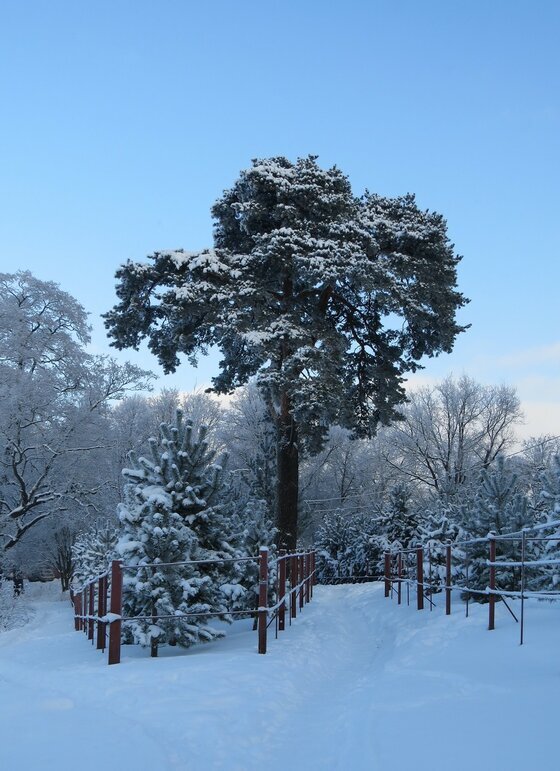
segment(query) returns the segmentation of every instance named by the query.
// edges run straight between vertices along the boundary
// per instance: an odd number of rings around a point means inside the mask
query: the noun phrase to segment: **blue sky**
[[[181,247],[193,249],[212,244],[211,205],[255,156],[317,154],[325,167],[335,163],[350,177],[356,194],[366,188],[387,195],[415,192],[421,206],[443,212],[458,252],[464,256],[459,272],[460,288],[473,301],[460,315],[472,328],[458,340],[453,354],[428,361],[418,383],[465,371],[484,383],[513,383],[518,389],[528,415],[524,434],[560,433],[559,241],[560,5],[552,0],[472,2],[384,0],[309,0],[214,2],[116,0],[91,3],[29,0],[0,0],[0,96],[1,100],[0,271],[30,270],[41,278],[57,281],[91,312],[96,350],[108,350],[99,315],[114,304],[114,271],[126,258],[139,259],[156,249]],[[197,371],[187,366],[160,382],[188,389],[208,382],[217,364],[210,358]],[[127,357],[155,370],[158,366],[148,353]]]

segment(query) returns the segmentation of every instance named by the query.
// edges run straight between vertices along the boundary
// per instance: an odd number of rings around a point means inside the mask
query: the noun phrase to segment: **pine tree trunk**
[[[298,444],[297,426],[293,417],[290,413],[288,396],[282,395],[281,412],[277,425],[278,436],[277,443],[278,514],[277,519],[278,534],[277,539],[279,547],[286,549],[290,552],[295,550],[297,540],[298,512],[299,453]]]

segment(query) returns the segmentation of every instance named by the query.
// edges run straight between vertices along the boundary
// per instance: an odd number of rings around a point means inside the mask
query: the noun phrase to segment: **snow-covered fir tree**
[[[215,463],[215,454],[208,446],[205,427],[195,431],[192,422],[183,420],[182,410],[177,409],[175,425],[161,423],[159,440],[152,438],[149,442],[151,458],[131,456],[132,467],[122,471],[126,481],[125,500],[118,511],[122,530],[116,550],[125,564],[139,567],[124,570],[124,615],[131,617],[146,617],[124,625],[125,639],[150,646],[153,656],[162,643],[178,644],[185,647],[217,638],[223,634],[211,626],[212,619],[230,620],[229,614],[232,586],[238,583],[236,563],[222,561],[239,556],[233,544],[234,538],[226,506],[221,496],[224,490],[224,463]],[[210,562],[158,568],[158,563],[201,561]],[[217,616],[184,616],[190,613],[217,613]]]
[[[423,544],[428,566],[429,576],[426,580],[434,587],[431,592],[438,591],[445,580],[446,572],[446,543],[468,538],[468,536],[458,523],[457,506],[450,503],[440,498],[432,500],[430,507],[423,510],[418,520],[418,540]],[[460,558],[452,561],[452,575],[454,580],[462,576],[463,552],[455,548],[453,553],[460,554]]]
[[[560,521],[560,455],[555,455],[549,461],[546,468],[540,476],[541,486],[541,499],[544,512],[540,512],[539,521],[542,525],[543,523]],[[537,571],[533,570],[528,572],[527,583],[529,589],[537,590],[558,591],[560,587],[560,565],[542,565]],[[535,543],[530,555],[534,558],[553,561],[560,558],[560,540],[552,540],[560,537],[560,526],[555,526],[540,532],[541,537],[552,539]]]
[[[356,554],[354,564],[355,575],[364,576],[381,575],[383,571],[384,552],[389,548],[388,541],[381,529],[381,520],[379,516],[368,513],[354,515],[355,528],[358,535],[355,547]]]
[[[383,551],[387,546],[387,540],[378,534],[379,523],[376,518],[362,514],[356,515],[339,509],[326,515],[316,534],[315,543],[317,554],[317,574],[319,582],[340,578],[357,577],[369,575],[379,569]]]
[[[277,575],[276,565],[277,549],[275,542],[275,538],[277,531],[272,520],[269,515],[266,500],[251,498],[247,502],[239,514],[234,516],[233,522],[237,533],[236,542],[239,554],[245,557],[253,557],[258,555],[261,547],[267,547],[269,551],[268,597],[270,604],[274,604],[276,579]],[[240,562],[237,573],[239,584],[232,587],[233,594],[231,607],[237,609],[250,610],[258,608],[259,590],[259,564],[257,560]]]
[[[356,558],[356,545],[358,534],[352,516],[338,510],[326,515],[317,533],[315,542],[317,553],[317,570],[319,580],[346,577],[352,575],[353,566]]]
[[[405,483],[397,483],[390,492],[388,503],[381,515],[383,532],[391,549],[407,549],[418,541],[419,535],[419,529],[418,516],[412,504],[409,486]]]
[[[468,539],[483,539],[491,532],[500,535],[515,532],[534,523],[534,518],[523,492],[519,488],[517,475],[503,456],[499,456],[491,468],[482,470],[477,495],[473,503],[462,510],[462,525]],[[484,541],[469,545],[464,550],[464,562],[469,564],[469,585],[482,591],[489,585],[489,550],[488,541]],[[519,590],[519,576],[513,567],[503,567],[496,570],[496,585],[506,590]],[[520,559],[519,543],[515,541],[497,541],[497,560],[515,561]]]

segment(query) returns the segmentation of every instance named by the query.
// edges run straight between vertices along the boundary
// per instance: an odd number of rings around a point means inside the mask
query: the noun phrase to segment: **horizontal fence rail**
[[[385,551],[384,556],[384,597],[396,596],[399,606],[403,601],[403,587],[406,588],[407,602],[409,606],[411,589],[415,592],[417,610],[423,610],[425,600],[430,604],[430,612],[436,605],[432,598],[435,593],[443,592],[445,599],[445,615],[451,615],[452,593],[458,592],[465,597],[465,614],[469,616],[469,597],[474,595],[488,600],[488,630],[495,630],[496,601],[501,600],[513,619],[520,624],[520,645],[524,643],[525,615],[525,599],[537,599],[560,600],[560,591],[548,590],[527,590],[527,572],[560,564],[560,559],[527,559],[527,544],[532,542],[555,541],[560,542],[560,536],[532,536],[531,533],[560,528],[560,520],[501,535],[491,532],[486,537],[460,541],[433,542],[395,551]],[[470,586],[469,575],[471,565],[468,548],[486,543],[488,558],[480,564],[488,568],[488,587]],[[519,590],[512,590],[496,586],[497,572],[501,568],[517,568],[519,572]],[[520,560],[500,558],[496,551],[501,543],[517,544],[520,548]],[[434,552],[445,559],[443,582],[433,582],[433,569],[432,558]],[[455,584],[452,579],[453,567],[456,563],[463,566],[466,584]],[[506,598],[520,599],[520,617],[518,618],[508,603]],[[428,567],[428,580],[426,580],[426,562]],[[457,556],[456,549],[462,550],[462,554]]]
[[[74,610],[74,626],[76,631],[82,631],[103,653],[108,646],[108,664],[120,664],[122,624],[130,621],[168,619],[178,620],[196,617],[212,617],[228,615],[233,617],[256,616],[258,637],[258,653],[266,654],[268,629],[274,620],[276,627],[276,636],[286,628],[286,615],[289,619],[289,624],[313,597],[313,588],[316,583],[316,558],[314,550],[290,553],[280,550],[276,559],[270,560],[268,547],[261,547],[259,555],[237,558],[197,560],[172,563],[153,563],[137,565],[129,565],[117,560],[112,561],[110,570],[88,581],[78,589],[71,589],[70,595]],[[165,567],[182,567],[190,565],[215,564],[250,561],[258,563],[259,570],[258,593],[258,607],[254,609],[196,611],[170,615],[155,615],[123,616],[123,571],[140,571],[146,568]],[[275,603],[269,607],[269,578],[272,567],[276,578],[274,587]]]

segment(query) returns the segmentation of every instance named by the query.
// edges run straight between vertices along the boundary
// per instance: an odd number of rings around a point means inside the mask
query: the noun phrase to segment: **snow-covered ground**
[[[457,605],[451,618],[444,617],[440,600],[438,610],[419,612],[384,599],[381,585],[317,587],[314,600],[279,639],[270,639],[268,655],[259,657],[249,622],[237,622],[224,640],[182,652],[173,649],[155,661],[138,648],[123,648],[123,664],[111,667],[73,626],[70,606],[55,587],[28,590],[25,601],[32,613],[26,625],[0,634],[0,768],[6,771],[168,770],[204,771],[208,769],[301,771],[434,769],[511,771],[558,767],[557,711],[560,688],[560,607],[531,602],[527,612],[526,645],[519,647],[517,626],[500,604],[497,608],[497,630],[486,632],[486,608],[474,607],[468,620]]]

